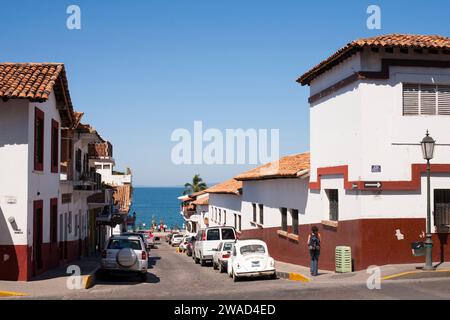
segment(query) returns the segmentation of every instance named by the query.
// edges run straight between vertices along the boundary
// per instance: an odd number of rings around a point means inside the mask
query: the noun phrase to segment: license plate
[[[252,267],[259,267],[260,266],[260,262],[258,261],[252,261]]]

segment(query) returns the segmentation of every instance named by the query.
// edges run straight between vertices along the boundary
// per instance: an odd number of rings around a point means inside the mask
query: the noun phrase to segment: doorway
[[[446,233],[450,232],[450,189],[434,189],[434,212],[435,224],[436,228],[439,233]]]
[[[33,275],[36,276],[43,266],[42,257],[43,232],[43,200],[35,200],[33,207],[33,257]]]

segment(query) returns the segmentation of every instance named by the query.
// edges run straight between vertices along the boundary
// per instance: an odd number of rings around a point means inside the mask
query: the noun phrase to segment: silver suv
[[[148,257],[145,244],[139,236],[113,236],[108,241],[106,248],[102,253],[101,264],[101,270],[102,274],[117,272],[118,273],[126,273],[138,275],[142,281],[146,281],[147,277],[148,261]]]

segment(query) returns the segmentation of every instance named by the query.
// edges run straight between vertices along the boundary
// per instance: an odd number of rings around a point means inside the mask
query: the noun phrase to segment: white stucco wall
[[[234,227],[235,223],[235,214],[241,214],[241,202],[242,198],[240,195],[224,194],[209,194],[209,207],[207,215],[209,222],[209,226],[225,225]],[[221,220],[214,221],[214,213],[216,209],[221,211]],[[224,219],[226,215],[226,220]]]
[[[43,103],[30,103],[28,113],[28,150],[28,166],[29,170],[28,187],[28,199],[29,203],[28,210],[28,243],[32,243],[33,239],[32,235],[33,223],[33,200],[43,200],[43,243],[48,243],[50,240],[50,198],[59,198],[59,184],[60,178],[59,173],[51,173],[51,121],[53,119],[59,123],[61,128],[61,122],[59,112],[56,108],[55,94],[51,93],[47,101]],[[34,170],[34,129],[35,109],[36,107],[44,112],[44,160],[42,172]],[[59,141],[58,151],[61,150]]]
[[[267,228],[281,226],[281,215],[280,208],[288,208],[287,219],[288,226],[292,224],[292,220],[289,209],[297,209],[299,212],[299,224],[307,223],[307,219],[305,212],[307,201],[308,180],[297,178],[291,179],[276,179],[270,180],[248,181],[243,181],[242,211],[242,229],[245,230],[259,228],[253,224],[253,208],[252,203],[256,203],[257,221],[259,224],[259,204],[263,204],[263,211],[264,219],[262,227]]]
[[[27,100],[10,100],[7,102],[0,101],[0,175],[1,179],[0,188],[0,245],[14,244],[21,245],[27,244],[28,216],[29,199],[28,198],[28,178],[29,174],[28,165],[28,157],[29,149],[28,145],[29,127],[28,119],[29,115],[29,105]],[[14,218],[18,227],[22,233],[15,233],[8,220],[9,216]]]

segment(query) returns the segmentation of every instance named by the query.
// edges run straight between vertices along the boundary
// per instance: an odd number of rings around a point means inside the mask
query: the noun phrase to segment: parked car
[[[224,241],[219,244],[218,248],[214,249],[213,260],[213,267],[215,270],[219,269],[221,273],[226,272],[227,268],[227,262],[229,258],[231,255],[235,241]]]
[[[179,247],[184,253],[186,250],[188,242],[192,236],[188,235],[185,235],[182,239],[179,245]]]
[[[174,246],[179,246],[182,241],[184,237],[184,235],[182,234],[176,234],[172,237],[171,241],[171,245]]]
[[[174,233],[170,235],[169,241],[169,245],[172,245],[172,242],[175,235],[180,234],[178,233]]]
[[[145,235],[146,239],[146,244],[147,244],[149,248],[154,248],[155,244],[155,238],[152,232],[148,231],[139,231],[139,233],[141,233]]]
[[[150,246],[148,242],[148,238],[147,234],[140,232],[125,232],[120,234],[122,235],[120,236],[138,236],[143,242],[145,246],[147,252],[150,252],[151,247]]]
[[[200,263],[203,267],[207,262],[212,262],[214,253],[213,249],[216,249],[221,241],[232,240],[236,240],[236,233],[234,227],[224,227],[219,226],[215,227],[211,227],[204,229],[200,229],[197,234],[196,239],[194,251],[194,259],[196,263]]]
[[[107,273],[122,273],[138,275],[143,282],[147,279],[148,257],[145,246],[141,237],[137,236],[119,235],[121,236],[113,236],[107,241],[106,249],[102,252],[101,263],[101,272],[103,275]]]
[[[258,240],[242,240],[236,242],[233,248],[232,254],[228,260],[227,267],[228,274],[235,282],[244,277],[269,276],[272,278],[276,278],[275,260],[269,256],[267,245],[264,241]]]

